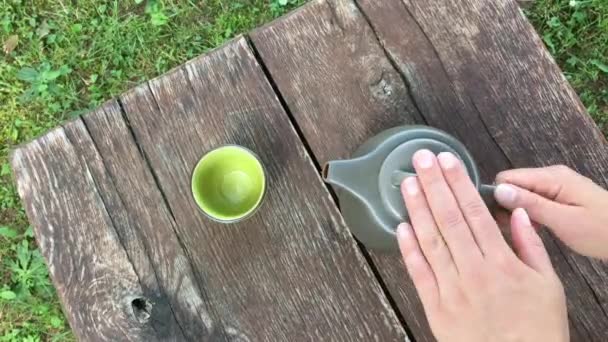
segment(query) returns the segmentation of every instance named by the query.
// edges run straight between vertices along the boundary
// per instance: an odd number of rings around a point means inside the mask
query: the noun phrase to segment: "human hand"
[[[511,250],[501,234],[497,225],[459,160],[451,153],[442,153],[437,156],[427,150],[420,150],[414,156],[413,161],[417,176],[408,178],[402,183],[402,192],[410,217],[411,225],[404,223],[398,227],[397,236],[403,258],[411,278],[418,292],[433,334],[440,341],[568,341],[569,337],[566,303],[563,288],[552,266],[548,255],[525,210],[516,208],[511,217],[512,238],[517,255]]]
[[[587,178],[564,166],[552,166],[543,168],[518,169],[501,172],[497,176],[498,186],[495,193],[496,199],[500,205],[508,209],[513,209],[519,207],[526,209],[532,220],[546,226],[552,230],[558,238],[574,250],[583,255],[599,258],[608,259],[608,192],[597,185]]]

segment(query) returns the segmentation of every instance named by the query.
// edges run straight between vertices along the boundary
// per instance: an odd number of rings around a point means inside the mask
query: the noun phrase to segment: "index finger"
[[[477,246],[455,198],[447,183],[437,162],[436,156],[430,150],[420,150],[413,155],[413,162],[416,172],[429,206],[430,210],[449,249],[459,270],[461,271],[476,265],[475,260],[481,259],[481,252]]]
[[[507,244],[500,231],[496,222],[490,213],[477,189],[471,180],[460,160],[451,153],[447,152],[443,152],[438,155],[439,164],[450,188],[472,232],[479,247],[485,256],[493,253],[502,252],[509,249]]]
[[[577,173],[571,169],[565,166],[556,165],[542,168],[525,168],[502,171],[496,177],[497,183],[504,183],[513,184],[551,200],[564,204],[579,205],[581,201],[593,200],[594,197],[587,194],[594,194],[595,184],[589,179]]]

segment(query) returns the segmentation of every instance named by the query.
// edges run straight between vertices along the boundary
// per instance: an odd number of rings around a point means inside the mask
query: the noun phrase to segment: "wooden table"
[[[418,299],[398,254],[384,254],[365,249],[356,242],[342,219],[334,199],[319,175],[319,166],[328,160],[347,157],[366,139],[387,128],[405,124],[425,124],[440,128],[462,140],[479,162],[483,180],[491,182],[498,171],[515,167],[565,163],[604,185],[608,184],[608,145],[514,0],[382,0],[317,0],[276,21],[142,85],[16,150],[11,158],[19,190],[72,328],[81,340],[134,341],[181,340],[287,341],[359,340],[364,341],[433,340]],[[190,196],[190,173],[201,156],[212,148],[228,143],[246,146],[259,154],[270,176],[266,202],[255,216],[242,223],[230,225],[215,224],[200,213]],[[578,341],[605,341],[608,336],[608,265],[575,255],[547,233],[544,240],[567,291],[572,338]]]

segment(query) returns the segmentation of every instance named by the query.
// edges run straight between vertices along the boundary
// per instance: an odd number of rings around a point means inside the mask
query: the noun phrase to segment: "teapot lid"
[[[400,190],[400,185],[404,178],[411,175],[415,175],[412,160],[413,154],[420,149],[427,149],[436,154],[443,152],[451,152],[463,162],[469,175],[476,186],[480,186],[479,172],[471,155],[463,144],[447,133],[431,127],[418,125],[396,127],[380,133],[367,141],[354,153],[354,157],[351,161],[357,164],[353,166],[361,176],[356,178],[358,183],[354,187],[363,191],[347,191],[338,187],[336,189],[342,214],[354,235],[367,247],[386,250],[394,250],[398,248],[395,236],[395,230],[399,223],[410,221]]]

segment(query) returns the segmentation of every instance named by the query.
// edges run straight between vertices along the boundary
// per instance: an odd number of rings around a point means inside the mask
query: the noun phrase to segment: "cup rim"
[[[192,199],[198,210],[211,220],[219,223],[228,224],[241,222],[253,216],[259,209],[265,201],[268,185],[267,171],[259,155],[254,152],[250,149],[244,146],[236,144],[223,144],[204,152],[193,167],[190,173],[190,192]],[[228,147],[234,147],[243,150],[251,155],[257,160],[261,167],[263,175],[263,187],[261,196],[253,209],[252,209],[243,216],[237,218],[226,220],[215,217],[203,210],[197,201],[193,191],[194,174],[201,161],[208,155],[213,152]]]

